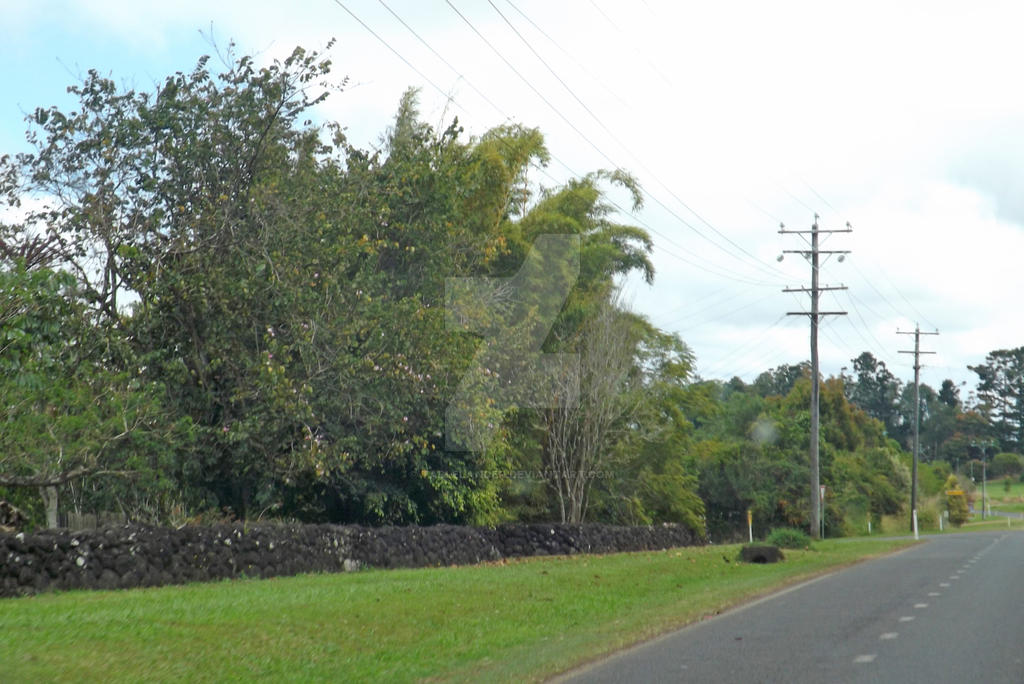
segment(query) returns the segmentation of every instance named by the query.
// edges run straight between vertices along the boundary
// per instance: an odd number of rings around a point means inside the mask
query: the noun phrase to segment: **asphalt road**
[[[922,545],[808,582],[647,643],[568,675],[566,682],[722,682],[837,683],[870,682],[907,684],[955,682],[1024,683],[1024,532],[937,535]]]

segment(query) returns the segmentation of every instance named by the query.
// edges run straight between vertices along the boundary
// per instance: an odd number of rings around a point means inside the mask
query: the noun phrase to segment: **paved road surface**
[[[869,682],[909,684],[935,684],[949,682],[1024,683],[1024,532],[950,534],[936,537],[919,546],[821,578],[650,642],[566,677],[570,682],[725,682],[836,683]]]

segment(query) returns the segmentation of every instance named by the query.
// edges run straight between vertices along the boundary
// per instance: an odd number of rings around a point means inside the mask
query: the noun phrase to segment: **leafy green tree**
[[[955,471],[962,472],[962,468],[972,456],[971,452],[973,443],[985,441],[991,439],[993,429],[988,419],[980,411],[970,410],[962,412],[955,413],[953,417],[953,434],[946,439],[940,447],[940,458],[954,464]]]
[[[939,401],[952,409],[956,409],[961,408],[962,404],[960,398],[959,389],[953,381],[949,379],[944,379],[938,394]]]
[[[902,383],[889,371],[884,362],[878,360],[869,352],[865,352],[853,360],[855,377],[846,387],[847,395],[850,401],[861,408],[870,416],[879,420],[884,424],[889,435],[899,440],[903,435],[904,422],[898,408],[902,387]]]
[[[957,426],[957,416],[962,412],[957,395],[952,392],[955,388],[950,380],[943,382],[942,388],[934,400],[928,400],[927,408],[925,412],[926,419],[921,422],[920,436],[921,452],[924,460],[934,460],[942,458],[944,445],[955,435]]]
[[[756,440],[758,435],[751,435],[751,429],[757,422],[765,407],[765,401],[759,392],[752,389],[739,390],[732,384],[724,386],[714,383],[705,383],[706,390],[714,402],[715,410],[692,417],[699,436],[703,438],[740,439],[746,436],[753,436]]]
[[[109,342],[92,322],[73,278],[68,274],[40,268],[29,271],[22,266],[0,272],[0,395],[5,409],[0,438],[0,486],[36,489],[45,505],[46,526],[55,527],[58,523],[60,494],[87,477],[110,476],[137,477],[160,464],[146,463],[131,452],[155,432],[168,437],[171,431],[159,432],[164,416],[157,399],[156,389],[136,373],[118,367]]]
[[[784,364],[760,374],[753,383],[754,390],[763,397],[774,396],[784,396],[789,393],[799,379],[805,377],[809,377],[810,371],[810,362],[802,362],[795,364]]]
[[[978,375],[978,386],[979,410],[987,417],[1002,448],[1008,451],[1017,451],[1024,447],[1024,346],[1012,349],[995,350],[986,355],[985,363],[968,367]]]
[[[707,385],[694,383],[692,379],[693,354],[679,338],[643,324],[639,328],[642,335],[637,358],[642,373],[629,389],[630,399],[636,403],[636,409],[605,470],[605,477],[597,483],[597,505],[603,519],[625,524],[682,523],[703,534],[704,502],[698,497],[698,478],[686,459],[694,444],[693,417],[706,415],[715,410]]]
[[[465,458],[437,454],[446,388],[472,353],[471,341],[443,328],[443,279],[483,253],[490,236],[467,234],[458,208],[472,167],[454,128],[437,136],[416,121],[413,97],[403,100],[385,159],[349,148],[337,128],[328,144],[321,129],[300,122],[322,97],[309,94],[328,75],[329,61],[299,49],[284,61],[259,70],[244,56],[217,77],[209,72],[205,57],[193,72],[169,77],[155,95],[122,91],[94,72],[74,91],[82,107],[70,115],[51,108],[34,113],[36,153],[17,159],[23,177],[46,205],[28,216],[28,226],[45,226],[61,239],[61,255],[81,283],[83,295],[109,327],[131,343],[147,378],[166,388],[169,409],[194,424],[195,448],[180,458],[170,472],[205,505],[247,516],[269,510],[304,517],[374,521],[458,519],[496,502],[475,480],[460,486],[450,473],[465,469]]]
[[[999,453],[993,457],[988,467],[988,476],[994,478],[1005,476],[1019,476],[1024,469],[1024,460],[1020,455],[1012,453]]]

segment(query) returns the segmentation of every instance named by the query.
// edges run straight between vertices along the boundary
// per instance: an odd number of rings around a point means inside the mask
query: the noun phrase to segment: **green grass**
[[[1007,493],[1004,483],[1006,478],[990,481],[985,485],[990,509],[995,511],[1019,513],[1024,511],[1024,483],[1020,482],[1018,477],[1010,477],[1011,486]],[[975,483],[976,487],[976,493],[979,508],[982,489],[980,481]]]
[[[74,681],[400,681],[537,680],[793,582],[906,545],[908,541],[850,540],[818,542],[813,551],[786,551],[787,561],[772,565],[746,565],[735,562],[738,546],[719,546],[658,552],[535,559],[471,567],[381,571],[228,582],[117,592],[74,592],[0,601],[0,669],[3,682]]]
[[[1008,529],[1012,529],[1019,530],[1024,529],[1024,522],[1017,519],[1009,519],[999,516],[992,516],[982,521],[980,513],[973,517],[970,521],[960,528],[947,529],[946,532],[994,531],[1004,531]]]

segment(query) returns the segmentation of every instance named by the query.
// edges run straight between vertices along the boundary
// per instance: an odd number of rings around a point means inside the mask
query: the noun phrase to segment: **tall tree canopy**
[[[988,419],[1003,451],[1018,451],[1024,447],[1024,346],[1011,349],[995,350],[986,355],[985,363],[969,367],[978,377],[978,387],[979,409]]]
[[[620,375],[604,389],[615,407],[648,402],[630,383],[647,373],[645,337],[634,332],[636,317],[614,306],[616,278],[634,272],[653,280],[648,233],[619,221],[606,193],[611,185],[625,189],[639,207],[641,195],[637,182],[622,170],[598,171],[550,189],[531,183],[531,170],[549,160],[538,130],[508,124],[466,141],[457,122],[439,131],[419,120],[415,90],[404,94],[380,151],[368,152],[349,145],[340,124],[315,125],[315,107],[339,85],[330,81],[330,62],[320,53],[296,49],[288,58],[260,68],[249,56],[232,60],[217,74],[208,58],[164,80],[154,94],[124,89],[94,71],[69,91],[79,99],[76,110],[38,109],[29,116],[31,153],[0,161],[0,193],[11,202],[33,199],[17,223],[0,227],[0,250],[5,276],[27,301],[57,298],[62,306],[5,322],[5,340],[23,332],[39,373],[68,377],[64,412],[97,433],[65,439],[89,444],[88,469],[96,468],[104,439],[139,440],[143,434],[188,434],[150,463],[178,487],[178,495],[147,499],[149,508],[215,509],[242,517],[272,514],[306,519],[379,523],[492,522],[512,515],[515,485],[500,474],[550,453],[551,435],[514,393],[503,406],[495,400],[514,367],[508,354],[478,363],[490,344],[486,330],[501,330],[500,342],[538,333],[543,311],[555,308],[537,340],[538,352],[605,360],[605,341],[585,338],[607,316],[626,325]],[[561,294],[535,286],[515,302],[500,295],[453,326],[445,283],[461,277],[503,282],[529,265],[533,247],[548,235],[570,236],[578,246],[573,260],[551,258],[533,273],[562,272],[570,286]],[[480,389],[465,415],[494,433],[487,446],[466,451],[446,442],[448,411],[468,380]],[[0,465],[3,479],[61,477],[38,448],[20,442]],[[598,457],[611,456],[631,430],[618,408],[594,437]],[[655,472],[682,502],[693,481],[663,454]],[[658,513],[696,525],[697,501]],[[554,514],[557,490],[541,477],[545,516]],[[43,406],[50,398],[23,396],[21,405]],[[24,384],[7,363],[4,382]],[[99,430],[117,419],[124,434]],[[123,466],[136,477],[140,465]]]

